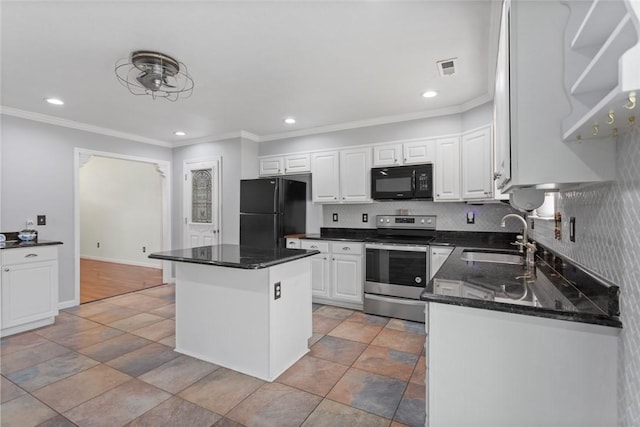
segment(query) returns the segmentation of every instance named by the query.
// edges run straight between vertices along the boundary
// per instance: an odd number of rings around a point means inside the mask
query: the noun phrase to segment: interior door
[[[214,160],[185,162],[183,167],[184,173],[184,201],[183,212],[184,222],[183,243],[185,248],[220,244],[220,210],[221,206],[220,187],[220,158]]]

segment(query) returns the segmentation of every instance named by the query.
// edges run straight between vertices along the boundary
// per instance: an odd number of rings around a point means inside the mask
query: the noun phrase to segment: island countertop
[[[311,250],[280,248],[260,248],[242,245],[222,244],[215,245],[173,250],[149,254],[149,258],[172,261],[245,269],[261,269],[311,256],[319,253],[319,251]]]

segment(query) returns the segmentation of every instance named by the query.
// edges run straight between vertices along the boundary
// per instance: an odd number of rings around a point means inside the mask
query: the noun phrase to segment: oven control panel
[[[377,215],[376,220],[377,228],[392,228],[399,229],[397,228],[414,229],[421,229],[436,230],[436,215]]]

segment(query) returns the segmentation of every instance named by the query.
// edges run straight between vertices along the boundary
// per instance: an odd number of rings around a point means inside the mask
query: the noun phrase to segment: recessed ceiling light
[[[183,131],[176,131],[175,130],[174,135],[179,136],[186,136],[186,133]]]
[[[289,124],[295,124],[296,122],[295,118],[291,117],[289,117],[284,119],[284,123]]]
[[[422,95],[424,98],[432,98],[436,96],[437,96],[438,93],[436,91],[432,90],[427,90],[429,91],[425,91]]]
[[[63,101],[57,98],[45,98],[45,101],[51,104],[56,105],[63,105],[64,103]]]

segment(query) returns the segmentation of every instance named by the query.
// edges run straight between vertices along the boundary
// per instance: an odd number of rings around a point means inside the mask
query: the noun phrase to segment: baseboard
[[[74,300],[70,300],[66,301],[60,302],[58,304],[58,309],[61,310],[68,308],[74,307],[78,305],[78,303]]]
[[[136,261],[123,260],[91,256],[81,255],[80,258],[83,259],[106,262],[143,267],[151,268],[162,269],[161,263],[148,263]]]

